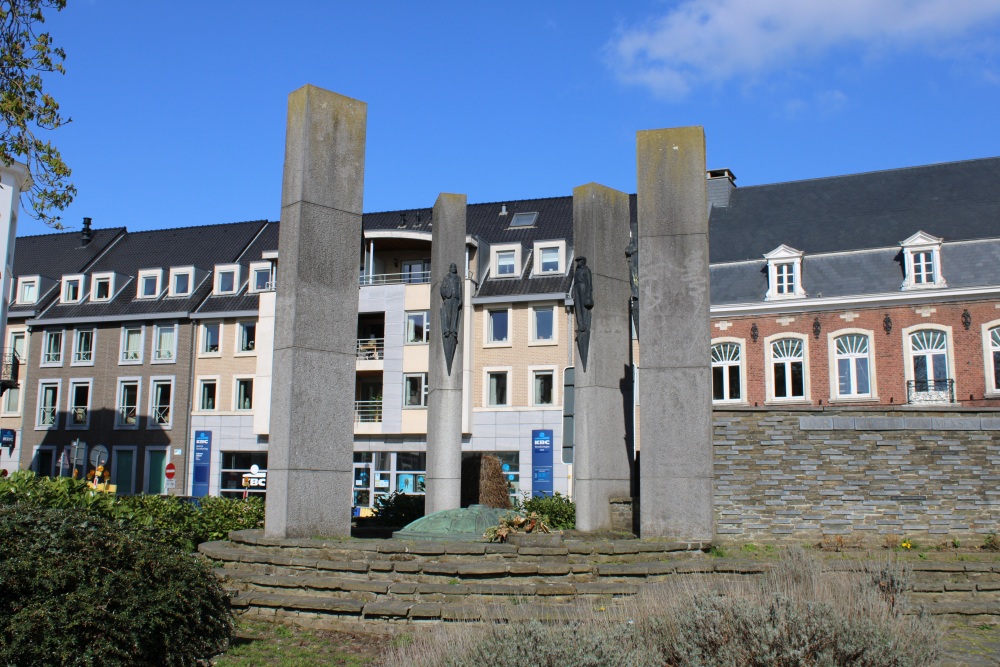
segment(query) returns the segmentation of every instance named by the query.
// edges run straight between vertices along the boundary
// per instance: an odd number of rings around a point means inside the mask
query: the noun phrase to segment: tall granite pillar
[[[460,294],[465,296],[466,195],[441,193],[434,206],[432,217],[433,224],[431,258],[432,279],[430,300],[429,383],[428,409],[425,514],[459,508],[461,504],[461,467],[462,447],[464,329],[461,325],[464,319],[462,309],[450,316],[446,311],[449,306],[453,309],[455,304],[444,298],[443,293],[453,298],[454,290],[448,287],[450,266],[455,264]],[[461,304],[461,309],[470,308],[470,304]],[[449,336],[452,343],[445,344]],[[445,331],[446,326],[454,330]]]
[[[640,494],[641,536],[697,541],[711,541],[714,533],[711,417],[709,247],[704,130],[701,126],[637,132],[638,209],[640,273],[640,302],[642,311],[641,362],[639,373],[640,417]]]
[[[585,257],[592,273],[593,295],[589,351],[585,370],[579,360],[575,367],[575,458],[574,467],[577,528],[586,531],[611,530],[610,497],[630,497],[631,473],[634,453],[626,421],[632,414],[632,375],[629,363],[631,336],[629,305],[631,294],[629,271],[625,250],[629,243],[629,198],[627,194],[593,183],[573,189],[574,253],[576,258]],[[583,304],[573,304],[577,312]]]
[[[353,417],[355,389],[359,251],[361,236],[367,104],[308,85],[289,95],[278,261],[265,534],[272,538],[349,535],[353,471]]]

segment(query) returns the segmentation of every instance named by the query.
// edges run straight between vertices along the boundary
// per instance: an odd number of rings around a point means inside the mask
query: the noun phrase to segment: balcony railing
[[[907,401],[911,404],[939,404],[955,402],[954,387],[954,379],[942,379],[940,380],[912,380],[907,382]]]
[[[425,284],[431,282],[430,271],[413,271],[405,273],[379,274],[367,275],[363,274],[359,276],[359,286],[374,285],[407,284]]]
[[[154,406],[153,411],[153,419],[154,423],[164,425],[170,423],[170,406]]]
[[[17,354],[10,350],[5,350],[2,356],[2,368],[0,368],[0,396],[9,388],[18,387],[20,359]]]
[[[118,408],[117,425],[120,426],[132,426],[136,425],[137,409],[133,406],[123,406]]]
[[[380,360],[384,358],[384,338],[370,338],[366,339],[357,339],[357,359],[362,360]]]
[[[377,423],[382,421],[382,400],[370,400],[368,401],[355,401],[355,423]]]

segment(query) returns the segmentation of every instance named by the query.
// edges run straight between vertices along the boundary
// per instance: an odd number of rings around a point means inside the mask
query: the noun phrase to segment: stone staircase
[[[202,543],[198,550],[218,566],[216,571],[232,599],[235,611],[264,616],[278,616],[302,624],[335,626],[345,621],[376,620],[400,623],[502,619],[562,619],[591,614],[593,610],[637,594],[641,588],[687,575],[702,575],[714,583],[767,571],[775,561],[709,557],[704,551],[708,544],[613,540],[566,539],[558,535],[526,536],[517,544],[383,540],[266,539],[259,530],[234,532],[229,542]],[[912,607],[937,615],[1000,616],[1000,560],[976,555],[965,562],[945,559],[912,562]],[[826,559],[823,569],[831,571],[855,569],[858,559]]]

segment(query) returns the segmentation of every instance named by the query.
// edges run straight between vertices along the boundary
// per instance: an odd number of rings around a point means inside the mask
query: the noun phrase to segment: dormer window
[[[177,268],[175,267],[170,269],[170,277],[169,296],[174,297],[178,297],[189,296],[193,290],[194,276],[194,267],[189,267]]]
[[[273,264],[271,262],[255,262],[250,265],[250,273],[251,277],[248,292],[255,293],[274,290]]]
[[[785,245],[782,245],[764,256],[768,263],[768,289],[765,295],[767,301],[795,298],[803,298],[807,295],[802,284],[802,261],[803,253]]]
[[[27,278],[23,277],[18,279],[18,283],[17,304],[33,304],[37,302],[38,296],[38,277],[33,277]]]
[[[534,275],[543,275],[548,274],[552,275],[564,273],[566,249],[566,245],[564,241],[534,242]]]
[[[107,273],[105,274],[94,274],[91,278],[91,301],[98,302],[110,301],[113,291],[113,285],[114,273]]]
[[[527,227],[534,226],[538,216],[538,212],[528,212],[524,213],[516,213],[512,218],[509,227]]]
[[[945,287],[946,283],[942,275],[940,252],[942,240],[920,231],[901,243],[903,251],[905,278],[900,289],[915,289],[939,287]]]
[[[152,270],[144,270],[139,272],[138,277],[137,298],[144,299],[148,299],[157,298],[160,294],[161,290],[160,283],[161,285],[162,270],[158,269]]]
[[[492,275],[499,278],[514,277],[520,275],[520,269],[521,263],[520,258],[521,252],[521,248],[520,244],[513,245],[493,246],[491,261],[492,265],[491,270]]]
[[[81,275],[67,276],[63,278],[62,303],[77,303],[81,301],[83,292],[83,283],[84,277]]]
[[[217,265],[215,268],[215,280],[214,291],[215,295],[235,294],[239,287],[239,270],[240,268],[238,264],[230,264],[228,265]]]

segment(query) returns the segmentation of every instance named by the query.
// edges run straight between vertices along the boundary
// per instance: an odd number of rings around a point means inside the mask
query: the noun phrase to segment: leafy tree
[[[62,228],[56,211],[64,210],[72,201],[77,190],[68,180],[71,173],[54,144],[35,135],[41,130],[54,130],[72,119],[62,117],[56,100],[44,91],[42,75],[55,72],[64,74],[65,50],[54,46],[48,32],[36,32],[44,21],[43,10],[62,11],[67,0],[0,0],[0,159],[6,167],[16,160],[25,163],[33,180],[30,190],[26,192],[34,217],[56,228]]]

